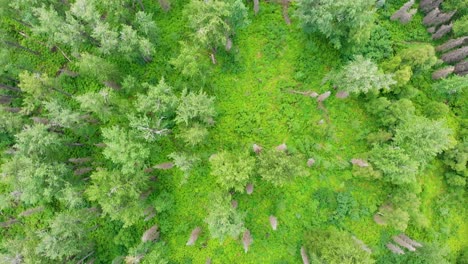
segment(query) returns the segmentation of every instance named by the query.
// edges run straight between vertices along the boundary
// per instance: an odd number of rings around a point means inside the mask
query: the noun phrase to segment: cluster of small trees
[[[185,7],[184,14],[188,20],[188,24],[192,32],[188,41],[180,42],[181,50],[177,58],[172,59],[172,64],[182,72],[185,76],[192,77],[202,77],[203,73],[201,67],[203,66],[198,61],[207,50],[213,64],[216,64],[216,54],[219,49],[224,46],[226,51],[231,50],[233,43],[233,37],[237,30],[245,26],[249,23],[247,16],[247,9],[241,0],[225,1],[203,1],[193,0]]]
[[[254,180],[254,176],[257,174],[264,180],[270,183],[274,186],[279,187],[291,181],[296,177],[304,177],[310,173],[306,170],[306,160],[301,155],[288,152],[285,143],[273,149],[264,149],[254,143],[253,152],[257,155],[257,159],[245,152],[237,153],[224,151],[214,154],[210,158],[211,175],[215,177],[218,184],[224,192],[231,191],[243,192],[245,188],[247,194],[253,193],[253,185],[248,183]],[[243,222],[243,214],[237,211],[235,206],[231,202],[230,196],[223,193],[219,193],[212,196],[213,205],[209,209],[209,214],[206,220],[212,237],[218,238],[222,241],[225,237],[230,237],[237,238],[245,229]],[[276,231],[277,220],[273,216],[272,228]]]

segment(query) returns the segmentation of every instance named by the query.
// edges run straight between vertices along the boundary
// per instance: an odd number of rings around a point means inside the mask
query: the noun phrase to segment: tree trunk
[[[450,66],[443,68],[436,71],[432,73],[432,79],[435,80],[447,77],[447,76],[453,72],[454,72],[455,67],[451,66]]]
[[[468,45],[468,36],[464,36],[456,39],[452,39],[437,47],[435,51],[444,52],[451,49],[466,45]]]
[[[444,1],[442,0],[421,0],[420,4],[420,8],[423,12],[427,13],[436,8]]]
[[[13,97],[12,96],[0,95],[0,104],[10,104],[13,99]]]
[[[432,39],[434,40],[442,38],[444,36],[452,30],[452,24],[448,24],[450,25],[443,25],[432,35]]]
[[[442,55],[441,59],[446,63],[453,63],[458,62],[462,60],[468,56],[468,46],[467,46],[460,48],[447,53],[443,55]]]
[[[468,74],[468,61],[463,61],[455,65],[455,69],[454,72],[459,75],[463,76]]]
[[[161,8],[166,12],[167,12],[171,9],[170,2],[167,0],[158,0]]]
[[[141,11],[145,11],[145,9],[144,5],[141,0],[136,0],[140,6],[140,8],[143,10]]]
[[[10,46],[13,47],[20,49],[21,49],[30,53],[37,56],[41,56],[41,53],[38,52],[30,49],[19,44],[14,42],[8,41],[4,41],[5,44]]]
[[[17,113],[21,111],[21,108],[17,107],[4,107],[3,110],[9,112],[13,113]]]
[[[282,11],[283,17],[287,25],[290,25],[291,23],[288,12],[289,2],[289,0],[282,0]]]
[[[213,64],[216,64],[216,59],[214,53],[211,53],[210,56],[211,60]]]
[[[69,93],[64,91],[61,89],[54,87],[50,86],[46,86],[49,88],[64,95],[68,97],[72,97],[72,94]]]
[[[229,36],[227,37],[226,38],[226,43],[225,47],[226,51],[230,51],[232,47],[233,43],[232,44],[232,40]]]
[[[259,0],[253,0],[254,6],[254,13],[256,16],[259,11]]]
[[[11,86],[3,84],[0,83],[0,89],[3,89],[12,91],[21,92],[21,89],[16,87]]]

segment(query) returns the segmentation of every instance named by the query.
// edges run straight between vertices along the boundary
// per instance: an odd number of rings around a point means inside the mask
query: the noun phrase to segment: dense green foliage
[[[431,79],[433,71],[449,66],[440,59],[445,54],[436,47],[455,37],[466,36],[467,0],[445,0],[439,7],[445,12],[457,10],[453,18],[453,31],[435,41],[422,24],[425,13],[418,10],[406,25],[389,19],[406,1],[339,0],[262,1],[220,0],[102,0],[30,0],[12,1],[0,0],[0,263],[253,263],[299,263],[307,257],[313,263],[468,263],[468,233],[466,203],[468,144],[468,76],[452,74],[439,80]]]
[[[362,45],[369,39],[374,19],[375,6],[375,1],[367,0],[350,1],[350,0],[337,1],[327,0],[302,0],[298,2],[298,11],[297,15],[301,20],[304,26],[314,32],[319,32],[328,38],[335,48],[339,49],[343,46],[348,45]]]

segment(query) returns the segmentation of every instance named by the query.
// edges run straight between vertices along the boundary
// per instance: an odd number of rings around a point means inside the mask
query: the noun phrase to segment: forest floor
[[[332,88],[320,85],[324,76],[331,68],[336,67],[340,60],[335,50],[323,40],[317,39],[313,42],[307,39],[297,25],[286,25],[282,20],[280,5],[264,5],[260,15],[252,18],[252,24],[239,32],[234,41],[234,65],[224,66],[221,59],[213,78],[213,92],[216,96],[218,116],[216,126],[211,132],[210,144],[206,151],[208,155],[224,149],[249,151],[254,142],[268,149],[285,142],[289,149],[296,150],[316,160],[309,177],[301,178],[281,188],[276,188],[259,180],[254,182],[255,189],[252,195],[236,194],[232,197],[239,202],[238,210],[246,212],[245,227],[251,231],[254,242],[248,254],[244,253],[240,240],[228,239],[221,243],[217,240],[209,240],[209,231],[204,229],[198,244],[193,249],[184,246],[192,229],[197,226],[205,226],[204,221],[209,203],[210,192],[216,192],[217,186],[203,163],[182,186],[178,177],[173,180],[175,207],[171,212],[168,220],[173,228],[165,239],[170,247],[172,258],[180,263],[202,263],[209,257],[213,257],[214,263],[297,263],[300,259],[299,251],[305,227],[324,224],[333,216],[333,206],[320,205],[328,201],[315,202],[313,194],[344,192],[349,193],[359,205],[355,209],[359,211],[357,220],[338,219],[339,224],[370,245],[379,244],[381,228],[372,221],[372,212],[364,208],[376,208],[383,200],[378,184],[353,183],[349,160],[368,150],[364,137],[374,126],[354,99],[339,99],[332,96],[324,103],[329,116],[329,123],[325,112],[318,108],[315,99],[301,95],[288,93],[292,90],[313,90],[319,94]],[[279,221],[278,231],[272,231],[268,221],[269,215],[275,215]]]

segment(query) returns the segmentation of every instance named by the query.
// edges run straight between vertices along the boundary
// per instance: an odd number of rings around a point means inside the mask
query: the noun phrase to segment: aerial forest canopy
[[[42,263],[112,264],[227,263],[420,264],[468,263],[468,169],[468,0],[144,0],[0,0],[0,264]]]

